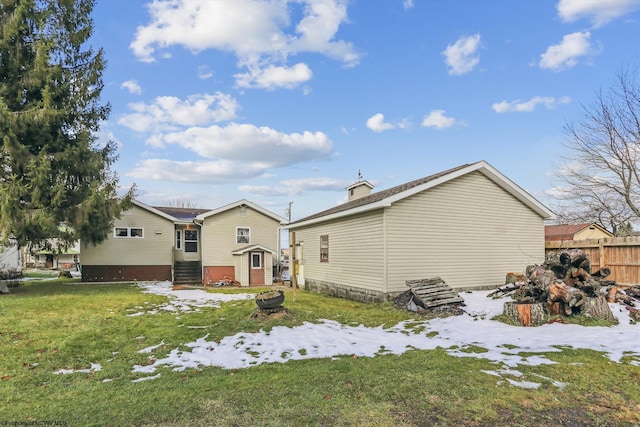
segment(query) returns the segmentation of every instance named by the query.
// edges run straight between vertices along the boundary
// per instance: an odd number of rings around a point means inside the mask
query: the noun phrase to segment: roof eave
[[[284,229],[294,229],[322,222],[353,215],[364,212],[390,206],[396,202],[459,177],[477,170],[546,220],[555,218],[555,214],[532,196],[485,161],[479,161],[468,166],[429,181],[393,195],[376,202],[320,217],[311,219],[307,221],[296,223],[291,226],[285,226]]]

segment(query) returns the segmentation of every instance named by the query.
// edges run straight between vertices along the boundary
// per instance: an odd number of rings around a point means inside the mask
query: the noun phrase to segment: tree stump
[[[599,319],[612,322],[613,323],[617,323],[617,320],[613,314],[608,304],[606,299],[602,294],[597,297],[587,297],[584,303],[581,308],[581,312],[586,316],[588,316]]]
[[[546,322],[547,316],[545,312],[543,303],[506,302],[504,305],[504,315],[515,322],[523,326],[537,326]]]

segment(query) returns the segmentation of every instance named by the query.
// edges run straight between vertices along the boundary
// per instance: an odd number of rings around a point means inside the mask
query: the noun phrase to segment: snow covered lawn
[[[135,373],[154,374],[163,366],[177,371],[204,366],[216,366],[228,369],[244,368],[265,363],[285,363],[291,360],[318,358],[334,358],[343,356],[372,357],[381,354],[400,354],[413,349],[427,350],[439,347],[447,349],[449,355],[459,357],[473,357],[487,359],[497,364],[498,369],[487,374],[500,376],[502,372],[512,374],[518,365],[555,364],[542,353],[559,351],[566,347],[591,349],[601,352],[612,361],[619,363],[622,357],[628,357],[631,364],[640,366],[640,325],[632,324],[625,308],[617,304],[610,305],[620,324],[610,327],[586,327],[578,325],[554,323],[528,328],[507,325],[490,319],[501,312],[505,299],[494,300],[486,297],[489,291],[463,293],[466,305],[464,315],[432,320],[407,320],[389,328],[342,324],[334,320],[321,320],[317,323],[307,323],[294,327],[274,327],[269,332],[245,333],[241,332],[224,338],[218,342],[208,340],[208,334],[186,345],[190,350],[173,349],[166,357],[160,358],[145,366],[137,365],[132,368]],[[202,290],[172,290],[170,282],[142,283],[143,292],[168,296],[169,301],[161,307],[150,307],[130,315],[148,315],[161,310],[180,312],[195,310],[205,306],[219,306],[220,302],[253,298],[256,294],[225,294],[209,293]],[[522,387],[535,387],[535,384],[523,383]],[[469,350],[478,347],[485,350],[481,352]]]

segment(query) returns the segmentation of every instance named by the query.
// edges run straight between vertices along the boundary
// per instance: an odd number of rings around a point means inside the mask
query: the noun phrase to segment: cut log
[[[570,307],[578,307],[582,305],[586,297],[583,292],[571,286],[567,286],[564,282],[555,281],[549,285],[549,290],[547,302],[564,302]]]
[[[544,307],[542,303],[531,303],[509,302],[504,303],[504,315],[513,321],[523,326],[537,326],[546,322],[547,316],[544,310]]]
[[[615,302],[617,293],[618,293],[618,289],[616,286],[612,286],[608,288],[607,295],[607,301],[611,303]]]
[[[563,316],[566,314],[565,303],[561,302],[552,302],[547,304],[547,308],[549,315],[556,316],[556,315]]]
[[[594,298],[586,298],[584,303],[581,308],[581,312],[586,316],[588,316],[599,319],[609,321],[613,323],[618,323],[612,312],[609,306],[605,297],[601,295]]]
[[[611,273],[611,269],[607,267],[603,267],[599,269],[599,270],[592,274],[592,277],[599,279],[603,279],[610,275]]]

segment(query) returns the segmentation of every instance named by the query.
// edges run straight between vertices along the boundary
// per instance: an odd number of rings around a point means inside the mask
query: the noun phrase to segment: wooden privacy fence
[[[591,262],[591,271],[594,272],[604,266],[609,267],[612,273],[607,279],[614,280],[620,284],[633,285],[640,284],[640,236],[622,237],[596,239],[553,241],[545,241],[545,252],[547,253],[564,249],[577,248],[583,249]]]

